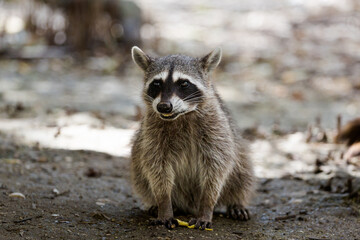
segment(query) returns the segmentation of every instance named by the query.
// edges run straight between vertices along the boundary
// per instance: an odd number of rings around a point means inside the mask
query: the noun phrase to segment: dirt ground
[[[213,219],[213,231],[205,231],[189,229],[179,227],[171,231],[161,226],[151,226],[149,222],[150,216],[141,207],[141,203],[132,195],[129,180],[129,159],[91,151],[75,151],[50,149],[37,146],[27,146],[16,144],[11,137],[1,134],[0,139],[0,174],[1,178],[0,191],[0,233],[1,239],[203,239],[360,239],[359,220],[359,205],[355,204],[356,198],[350,194],[359,190],[349,189],[348,182],[351,178],[353,189],[360,179],[339,174],[330,169],[348,165],[337,159],[339,149],[330,153],[331,157],[318,170],[284,174],[289,164],[296,160],[296,154],[285,153],[288,164],[280,163],[275,166],[268,166],[263,170],[268,171],[276,168],[283,171],[281,178],[260,178],[256,197],[250,207],[252,218],[249,222],[235,221],[227,218],[220,208]],[[21,192],[26,197],[11,197],[10,193]],[[330,144],[323,144],[315,148],[328,148]],[[177,216],[183,220],[189,220],[191,216]],[[281,141],[282,137],[271,141],[275,143]],[[309,164],[310,169],[315,169],[315,164]],[[351,167],[354,172],[360,167]],[[336,179],[329,183],[330,178]]]

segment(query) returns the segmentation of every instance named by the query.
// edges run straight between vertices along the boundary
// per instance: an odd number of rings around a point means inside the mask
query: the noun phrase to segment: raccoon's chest
[[[189,140],[189,146],[187,146],[186,151],[184,149],[179,151],[176,155],[174,160],[175,164],[173,165],[174,175],[174,185],[172,193],[172,201],[175,206],[180,209],[186,212],[195,213],[200,196],[201,190],[201,186],[200,186],[202,173],[200,173],[201,169],[200,163],[201,153],[197,147],[195,143]]]
[[[194,138],[188,138],[184,144],[178,149],[174,149],[173,155],[174,163],[173,168],[175,175],[175,184],[187,186],[190,185],[194,185],[195,182],[199,182],[199,173],[201,169],[200,162],[202,155],[198,144]]]
[[[167,135],[161,139],[166,139],[167,147],[167,153],[165,158],[171,160],[174,177],[174,184],[172,192],[172,203],[178,208],[188,212],[195,212],[200,195],[201,191],[201,171],[203,168],[201,164],[203,157],[201,145],[203,145],[199,136],[199,129],[192,127],[188,127],[183,125],[182,128],[178,128],[177,131],[171,131],[171,135]]]
[[[174,170],[176,177],[181,178],[191,179],[196,177],[198,175],[200,166],[199,165],[199,159],[201,156],[201,154],[196,147],[190,146],[192,147],[187,148],[186,151],[182,150],[177,153],[174,160],[175,160],[174,169]]]
[[[173,169],[175,176],[175,183],[178,183],[180,185],[187,185],[188,182],[194,182],[198,181],[199,171],[201,169],[200,165],[200,161],[202,157],[201,148],[201,132],[199,128],[194,125],[193,120],[192,122],[189,118],[187,122],[185,120],[178,124],[173,123],[168,125],[161,126],[162,131],[158,131],[159,134],[158,139],[162,139],[162,141],[159,145],[162,150],[166,152],[165,157],[167,159],[169,159],[172,164]]]
[[[199,161],[198,161],[201,154],[199,144],[199,140],[197,136],[198,135],[196,130],[191,128],[184,128],[181,129],[169,139],[168,138],[169,150],[170,158],[173,159],[175,173],[179,175],[187,175],[194,172],[196,173],[198,167]]]

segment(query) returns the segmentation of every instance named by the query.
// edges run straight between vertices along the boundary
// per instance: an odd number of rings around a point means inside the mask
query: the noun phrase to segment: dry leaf
[[[337,135],[336,134],[335,141],[336,143],[345,142],[346,142],[347,145],[350,146],[356,142],[360,142],[360,118],[358,118],[353,120],[348,123],[343,127],[341,129]]]
[[[358,142],[351,145],[347,151],[344,156],[345,160],[349,160],[351,158],[356,156],[360,156],[360,142]]]

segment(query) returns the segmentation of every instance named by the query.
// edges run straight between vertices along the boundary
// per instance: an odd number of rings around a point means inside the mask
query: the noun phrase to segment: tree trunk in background
[[[67,41],[69,44],[77,50],[84,50],[90,48],[95,24],[97,19],[100,14],[101,10],[101,1],[78,0],[74,0],[67,3],[64,9],[67,21],[66,31]]]
[[[66,39],[65,44],[75,51],[81,51],[93,49],[97,47],[107,50],[110,54],[115,52],[119,47],[124,48],[140,43],[140,28],[142,24],[141,14],[141,10],[135,3],[127,1],[117,0],[64,0],[60,1],[54,0],[35,0],[36,2],[30,10],[29,19],[27,25],[28,31],[34,33],[34,35],[38,34],[37,27],[31,19],[37,14],[36,8],[40,8],[44,4],[54,11],[61,12],[65,19],[65,29],[60,30],[66,33]],[[54,40],[56,34],[59,30],[52,29],[52,16],[49,16],[48,23],[48,28],[43,35],[47,40],[49,45],[56,44]]]

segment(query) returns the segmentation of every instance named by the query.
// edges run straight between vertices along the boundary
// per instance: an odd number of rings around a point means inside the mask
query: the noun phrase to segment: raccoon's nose
[[[157,109],[160,113],[169,113],[171,112],[173,108],[171,102],[160,102],[159,104],[158,102]]]

